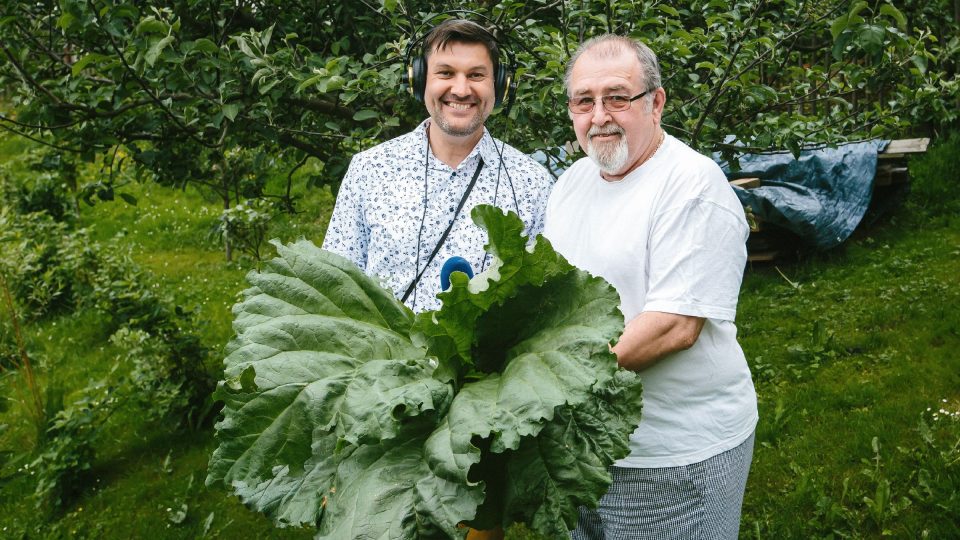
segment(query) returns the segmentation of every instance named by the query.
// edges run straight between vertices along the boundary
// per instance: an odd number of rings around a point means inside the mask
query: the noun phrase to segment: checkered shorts
[[[738,535],[743,497],[753,451],[755,433],[738,446],[704,461],[686,466],[662,468],[633,468],[611,467],[613,482],[608,491],[601,499],[597,511],[581,507],[578,528],[571,533],[572,540],[609,540],[672,539],[693,540],[736,539]]]

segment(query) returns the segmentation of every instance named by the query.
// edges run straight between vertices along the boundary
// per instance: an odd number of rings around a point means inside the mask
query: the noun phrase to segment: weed
[[[16,385],[22,394],[25,386],[27,394],[22,397],[35,432],[35,445],[39,446],[45,440],[45,429],[48,417],[48,410],[44,405],[44,401],[41,395],[41,389],[34,373],[33,366],[24,344],[18,314],[9,290],[5,276],[0,271],[0,291],[9,314],[9,318],[13,332],[16,348],[16,354],[13,361],[13,367],[17,369],[24,379],[24,385]]]
[[[262,199],[254,199],[225,210],[221,214],[217,229],[218,236],[224,243],[237,248],[253,258],[258,268],[262,259],[262,252],[269,223],[273,217],[274,209],[270,203]]]

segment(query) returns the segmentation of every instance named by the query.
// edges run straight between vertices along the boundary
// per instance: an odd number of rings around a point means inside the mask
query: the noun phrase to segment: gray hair
[[[572,70],[581,55],[589,51],[603,58],[616,56],[624,52],[634,51],[640,64],[642,81],[648,91],[661,87],[661,78],[659,64],[655,53],[644,43],[628,37],[611,34],[605,34],[590,39],[580,45],[573,55],[568,63],[564,78],[564,85],[569,93]]]

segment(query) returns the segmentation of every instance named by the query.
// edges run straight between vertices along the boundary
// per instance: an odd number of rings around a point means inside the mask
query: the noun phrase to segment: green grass
[[[754,375],[761,407],[757,443],[745,500],[741,534],[742,538],[950,538],[960,534],[954,523],[960,521],[957,478],[960,430],[960,389],[960,209],[956,171],[960,162],[960,137],[954,135],[911,164],[914,186],[909,203],[829,253],[808,255],[795,262],[747,268],[738,313],[739,336]],[[244,508],[223,489],[204,487],[206,461],[216,445],[210,428],[196,432],[143,420],[136,411],[121,413],[104,434],[84,492],[58,512],[37,511],[33,499],[34,481],[27,468],[33,436],[15,388],[22,383],[16,371],[0,373],[0,426],[0,460],[0,538],[63,538],[308,538],[311,531],[275,529],[267,519]],[[138,198],[137,207],[119,201],[81,208],[81,222],[101,244],[114,242],[150,274],[150,285],[197,315],[193,330],[209,348],[219,352],[231,336],[231,307],[245,286],[244,276],[255,264],[247,256],[228,264],[212,231],[219,214],[218,205],[191,191],[174,191],[148,183],[131,183],[122,189]],[[81,311],[26,323],[26,339],[43,387],[61,387],[67,398],[108,372],[120,352],[108,343],[103,316],[93,311]],[[301,214],[272,222],[271,235],[288,242],[302,236],[319,243],[334,200],[328,191],[302,192]],[[13,176],[27,175],[17,161],[32,146],[0,137],[0,160]],[[531,538],[523,529],[513,528],[509,538]],[[218,370],[216,354],[209,369]]]
[[[840,250],[815,256],[786,267],[751,268],[744,279],[738,318],[740,338],[757,382],[761,417],[754,460],[745,500],[742,535],[759,538],[861,537],[942,538],[954,536],[960,507],[937,508],[937,502],[910,493],[919,486],[918,465],[912,462],[911,451],[924,446],[918,424],[929,408],[960,411],[960,221],[956,213],[957,166],[960,138],[954,137],[913,165],[915,199],[883,223],[859,233]],[[891,507],[872,512],[865,496],[875,501],[877,486],[890,481]],[[949,433],[956,439],[960,432],[955,419]],[[910,506],[897,509],[907,496]],[[943,178],[952,178],[952,187]]]
[[[745,503],[744,528],[761,538],[808,537],[840,528],[865,537],[878,536],[885,530],[898,537],[911,538],[941,523],[943,516],[923,514],[923,508],[907,508],[881,525],[864,513],[864,497],[873,493],[877,481],[861,473],[864,459],[874,459],[872,441],[875,436],[880,446],[880,456],[895,497],[907,496],[915,480],[897,447],[911,448],[921,444],[917,427],[921,414],[929,407],[939,408],[944,400],[954,410],[960,409],[960,309],[960,290],[957,271],[960,266],[960,228],[955,220],[947,227],[926,228],[912,218],[892,220],[872,236],[854,240],[844,252],[812,260],[785,270],[797,289],[772,269],[753,270],[747,277],[741,297],[740,320],[741,340],[758,382],[761,419],[754,462]],[[845,480],[854,496],[844,502],[852,516],[842,519],[817,514],[817,503],[840,500]]]

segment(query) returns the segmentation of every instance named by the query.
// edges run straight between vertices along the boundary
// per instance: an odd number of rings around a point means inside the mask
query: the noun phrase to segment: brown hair
[[[460,19],[447,19],[430,30],[423,40],[423,56],[426,61],[433,51],[446,48],[448,44],[453,43],[482,44],[488,51],[495,73],[499,64],[499,47],[498,42],[491,32],[478,24],[468,20]]]

